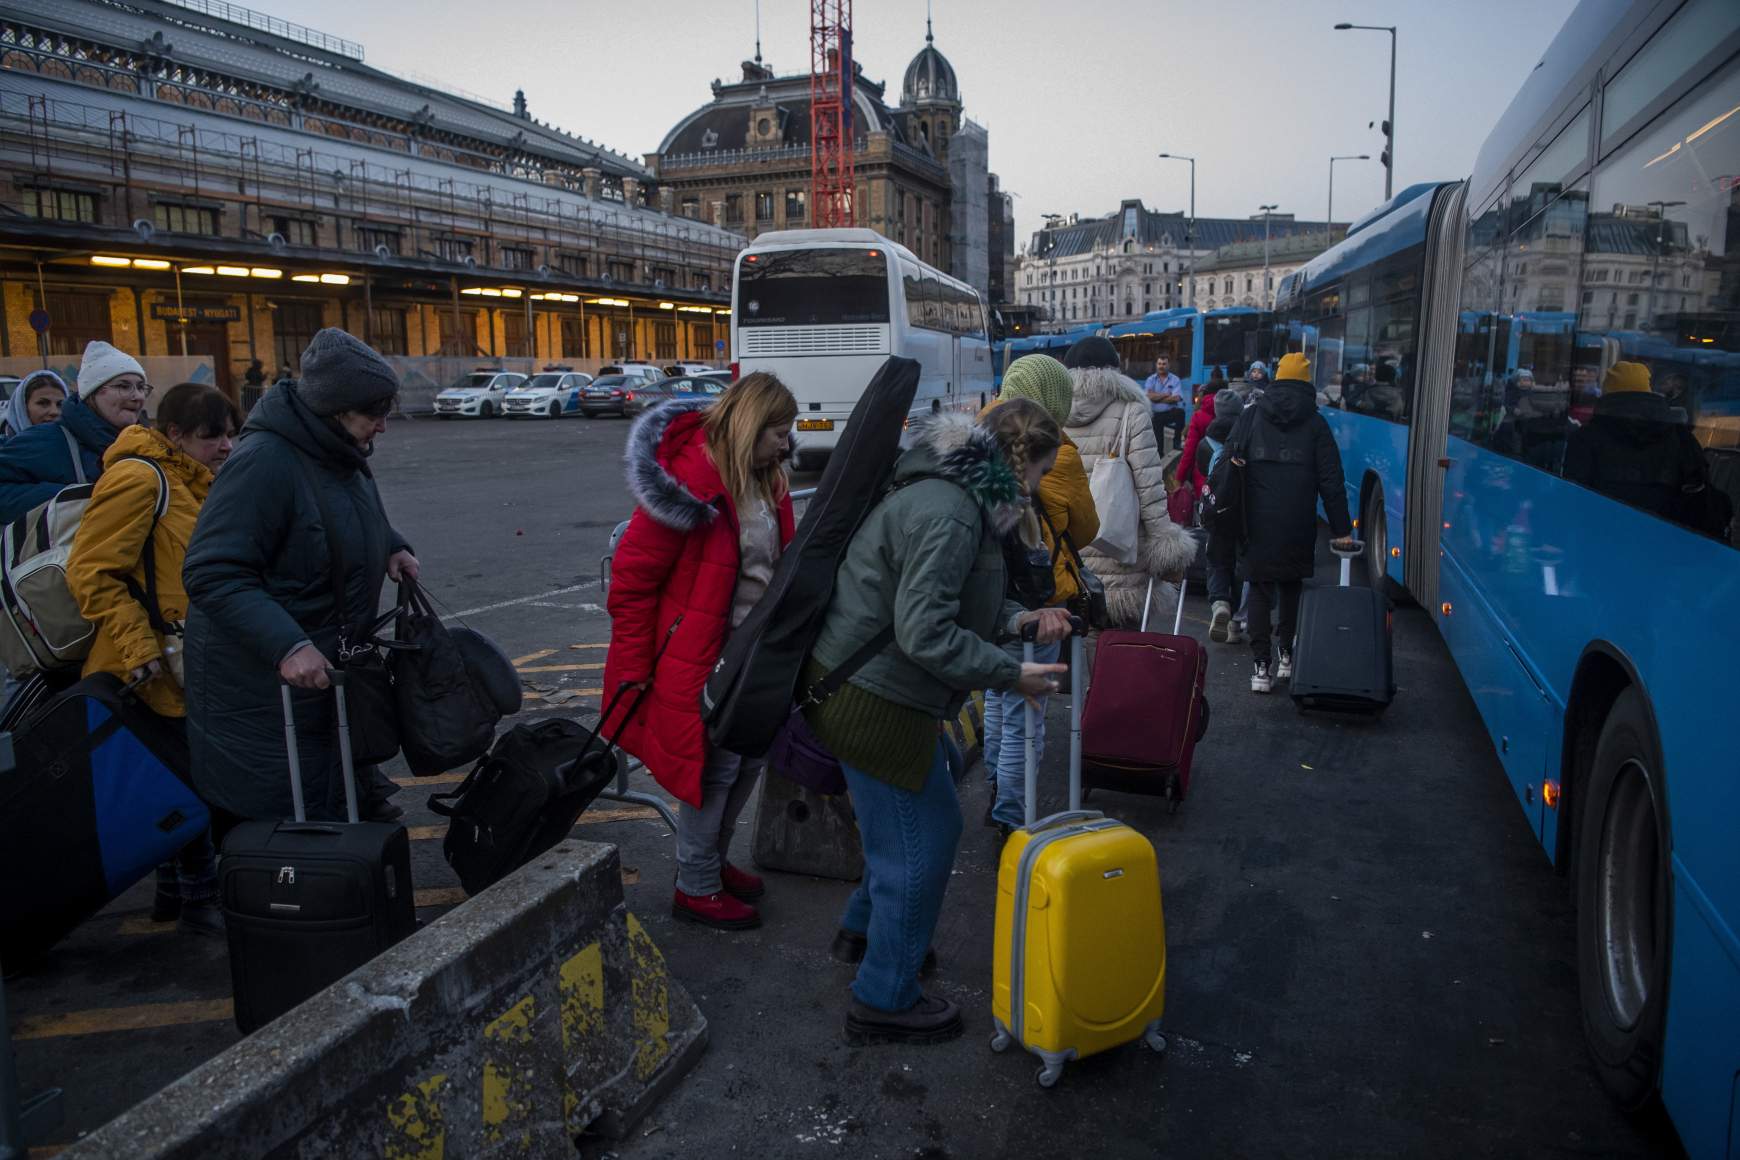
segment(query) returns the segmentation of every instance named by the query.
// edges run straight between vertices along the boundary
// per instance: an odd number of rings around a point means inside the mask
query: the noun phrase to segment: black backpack
[[[789,547],[782,556],[767,589],[743,623],[732,633],[702,692],[701,709],[711,743],[730,752],[757,757],[767,752],[790,713],[800,672],[822,625],[841,559],[866,514],[886,491],[920,379],[918,362],[892,356],[886,360],[859,398]]]

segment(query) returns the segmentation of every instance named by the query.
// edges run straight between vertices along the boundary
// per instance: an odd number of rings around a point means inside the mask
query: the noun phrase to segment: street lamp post
[[[1187,227],[1187,246],[1190,268],[1187,277],[1187,305],[1194,307],[1194,279],[1195,257],[1194,244],[1195,216],[1194,193],[1196,159],[1190,156],[1178,155],[1163,152],[1157,155],[1162,159],[1172,159],[1188,162],[1190,167],[1189,192],[1189,215]]]
[[[1391,48],[1388,115],[1386,123],[1386,146],[1383,157],[1385,169],[1385,201],[1389,200],[1393,195],[1395,120],[1395,91],[1397,40],[1397,26],[1375,26],[1344,23],[1334,25],[1336,30],[1367,30],[1387,32],[1391,38]]]
[[[1371,155],[1334,155],[1329,160],[1329,170],[1328,199],[1326,211],[1326,241],[1333,242],[1333,183],[1334,165],[1336,161],[1353,159],[1362,160],[1369,160]]]
[[[1267,307],[1272,307],[1269,297],[1270,277],[1270,214],[1279,207],[1274,204],[1268,204],[1258,207],[1263,214],[1265,228],[1264,239],[1263,290],[1261,299]]]

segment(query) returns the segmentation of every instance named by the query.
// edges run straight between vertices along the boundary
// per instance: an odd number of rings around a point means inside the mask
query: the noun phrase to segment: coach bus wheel
[[[1670,849],[1660,755],[1641,694],[1629,688],[1617,699],[1603,726],[1582,796],[1577,875],[1579,993],[1586,1038],[1604,1086],[1628,1111],[1646,1107],[1656,1097],[1662,1050],[1671,932]]]

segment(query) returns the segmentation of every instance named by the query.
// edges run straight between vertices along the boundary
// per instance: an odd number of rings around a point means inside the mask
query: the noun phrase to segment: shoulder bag
[[[1111,449],[1095,463],[1089,478],[1089,485],[1100,524],[1099,533],[1088,546],[1122,564],[1129,565],[1136,562],[1140,531],[1140,502],[1133,471],[1128,462],[1129,444],[1128,421],[1131,407],[1127,405],[1124,410],[1117,441]]]

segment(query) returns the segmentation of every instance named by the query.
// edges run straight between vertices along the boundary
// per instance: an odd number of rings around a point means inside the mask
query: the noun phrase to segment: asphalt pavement
[[[981,767],[959,789],[968,824],[935,944],[942,965],[930,985],[963,1005],[968,1035],[935,1048],[848,1048],[840,1034],[850,971],[827,954],[849,883],[771,873],[760,931],[715,933],[671,920],[671,837],[652,811],[601,800],[583,819],[577,836],[620,844],[628,901],[711,1022],[711,1047],[693,1072],[623,1143],[583,1142],[587,1157],[851,1156],[957,1158],[1041,1155],[1240,1157],[1641,1157],[1671,1154],[1671,1138],[1614,1110],[1585,1059],[1576,1001],[1573,916],[1566,893],[1516,807],[1475,709],[1426,615],[1408,607],[1396,613],[1397,702],[1380,722],[1297,714],[1286,696],[1249,694],[1246,649],[1210,645],[1211,731],[1199,749],[1190,799],[1175,815],[1158,799],[1100,792],[1088,803],[1138,828],[1156,843],[1162,870],[1169,959],[1164,1057],[1131,1047],[1070,1065],[1057,1089],[1038,1089],[1032,1057],[988,1050],[995,834],[979,825],[986,803]],[[553,712],[593,717],[609,629],[597,569],[611,530],[631,509],[619,462],[627,424],[619,420],[445,422],[395,420],[374,456],[387,510],[423,561],[425,585],[446,611],[498,639],[530,690],[525,719]],[[65,1143],[232,1044],[225,948],[149,922],[148,882],[73,933],[34,973],[7,981],[23,1085],[66,1089]],[[432,918],[464,897],[439,853],[440,821],[424,802],[449,779],[412,779],[398,764],[422,917]],[[1057,702],[1043,777],[1047,807],[1063,800],[1066,717]],[[1206,637],[1206,605],[1192,598],[1185,624]],[[733,860],[749,866],[751,801]]]

